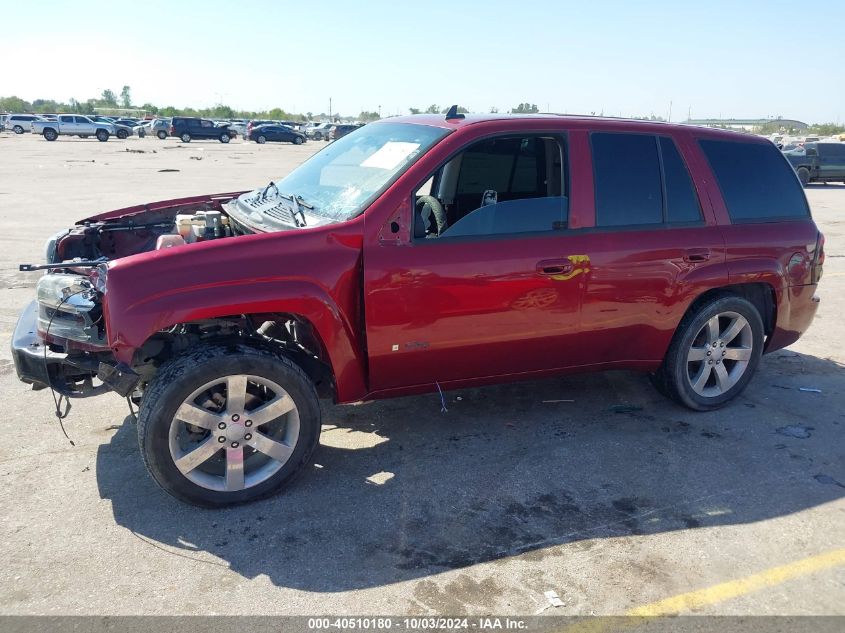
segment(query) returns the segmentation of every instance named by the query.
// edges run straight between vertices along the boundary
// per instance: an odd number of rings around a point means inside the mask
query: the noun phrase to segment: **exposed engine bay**
[[[188,202],[171,206],[134,209],[123,215],[102,220],[94,219],[85,221],[54,237],[47,245],[47,264],[73,261],[105,261],[154,250],[257,233],[288,230],[324,224],[331,220],[312,214],[313,208],[296,195],[283,195],[272,182],[268,186],[233,197],[212,197],[200,202]]]

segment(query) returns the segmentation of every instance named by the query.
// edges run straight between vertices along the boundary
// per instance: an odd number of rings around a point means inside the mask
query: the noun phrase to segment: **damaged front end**
[[[86,277],[80,274],[60,273],[47,273],[37,283],[37,300],[30,303],[20,315],[12,340],[12,354],[19,379],[31,385],[36,390],[49,387],[64,397],[89,397],[112,390],[123,396],[129,395],[137,384],[139,377],[129,368],[115,361],[106,342],[101,295],[91,279],[96,273]]]
[[[69,398],[89,397],[112,390],[123,396],[131,395],[141,377],[128,366],[116,361],[109,346],[104,314],[109,261],[152,250],[235,235],[221,211],[221,204],[231,200],[234,194],[219,195],[169,201],[114,211],[80,221],[73,227],[48,240],[45,253],[46,265],[21,265],[21,271],[47,270],[36,285],[37,299],[29,304],[21,314],[12,339],[12,354],[19,379],[37,390],[49,387],[59,394]]]

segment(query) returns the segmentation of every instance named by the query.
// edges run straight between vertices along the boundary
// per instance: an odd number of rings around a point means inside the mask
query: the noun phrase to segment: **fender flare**
[[[237,290],[231,289],[232,284],[217,284],[183,288],[176,288],[123,305],[120,293],[113,296],[106,295],[104,310],[109,339],[108,344],[118,361],[131,364],[135,351],[157,332],[182,323],[243,314],[288,313],[306,320],[312,325],[328,356],[327,361],[334,375],[338,402],[359,401],[367,392],[365,377],[366,365],[361,352],[363,345],[357,329],[324,288],[311,281],[269,278],[251,280],[245,284],[236,282]]]

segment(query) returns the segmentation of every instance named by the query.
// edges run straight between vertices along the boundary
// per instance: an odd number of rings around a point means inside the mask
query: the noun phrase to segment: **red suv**
[[[776,147],[765,139],[712,129],[599,118],[491,115],[477,118],[451,115],[392,119],[368,125],[332,143],[288,175],[254,190],[144,204],[84,219],[48,243],[46,273],[37,284],[37,300],[25,309],[14,335],[13,351],[20,380],[68,397],[85,397],[111,389],[141,405],[138,427],[143,457],[154,479],[170,494],[194,504],[217,506],[250,500],[278,491],[308,460],[321,434],[318,394],[343,403],[584,371],[625,369],[649,372],[660,391],[692,410],[709,410],[726,404],[746,387],[762,354],[794,343],[814,319],[824,246],[795,173]]]

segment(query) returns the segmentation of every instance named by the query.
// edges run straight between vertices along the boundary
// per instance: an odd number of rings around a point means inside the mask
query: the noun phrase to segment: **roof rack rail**
[[[458,104],[451,106],[448,111],[445,118],[447,120],[456,120],[465,119],[465,115],[461,113],[458,113]]]

